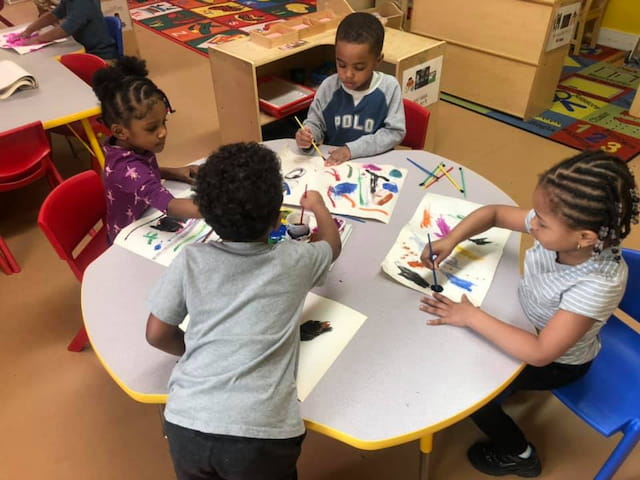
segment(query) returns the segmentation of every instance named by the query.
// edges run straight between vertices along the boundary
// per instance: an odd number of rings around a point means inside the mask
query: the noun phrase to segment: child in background
[[[375,71],[383,58],[382,50],[385,32],[383,25],[373,14],[356,12],[345,17],[337,28],[335,44],[337,73],[329,77],[322,82],[310,107],[307,118],[303,123],[304,128],[298,130],[295,137],[298,147],[307,151],[312,148],[312,141],[338,147],[330,151],[326,164],[331,165],[339,164],[354,158],[376,155],[392,149],[402,141],[406,133],[403,102],[400,86],[395,77]]]
[[[332,262],[339,255],[341,244],[337,227],[318,192],[309,190],[300,200],[302,207],[315,215],[319,232],[313,243],[290,241],[268,244],[269,233],[279,225],[282,199],[282,180],[278,158],[272,151],[253,142],[226,145],[209,157],[197,175],[195,200],[207,223],[214,228],[222,241],[188,245],[171,264],[150,295],[150,312],[146,333],[148,342],[163,351],[180,356],[169,381],[169,395],[165,412],[166,434],[178,479],[291,480],[296,478],[296,463],[305,433],[297,399],[295,374],[300,338],[298,324],[304,301],[309,290],[323,280]],[[186,334],[178,326],[188,312],[190,319]]]
[[[22,39],[19,45],[28,45],[49,42],[72,35],[74,39],[84,47],[86,52],[100,57],[106,60],[111,60],[117,58],[118,54],[115,41],[109,33],[102,13],[99,0],[60,0],[59,4],[52,10],[41,14],[38,19],[28,25],[21,35]],[[41,29],[50,25],[54,26],[49,31],[38,33]]]
[[[532,234],[535,240],[533,247],[526,252],[523,277],[518,288],[519,299],[526,316],[538,333],[531,333],[499,320],[471,304],[464,295],[458,304],[439,294],[422,298],[420,309],[438,317],[427,322],[432,325],[447,324],[471,328],[513,357],[527,363],[523,371],[507,389],[506,393],[522,390],[551,390],[573,382],[586,373],[600,348],[598,332],[617,307],[624,293],[627,280],[627,266],[620,254],[620,241],[629,235],[631,224],[638,222],[638,192],[632,173],[622,160],[602,152],[585,152],[559,163],[542,174],[533,195],[533,209],[529,211],[516,207],[496,205],[484,206],[467,216],[443,239],[432,243],[433,260],[427,248],[422,254],[422,261],[427,267],[438,266],[460,242],[495,226]],[[467,451],[468,458],[475,468],[486,474],[499,476],[509,474],[531,477],[541,474],[541,464],[535,449],[512,419],[504,412],[499,399],[492,401],[470,416],[490,441],[476,443]]]
[[[103,123],[110,128],[112,135],[103,146],[105,154],[105,166],[103,178],[107,200],[107,234],[110,245],[120,230],[141,217],[148,207],[153,207],[171,216],[183,218],[200,217],[199,211],[191,199],[177,199],[162,185],[161,178],[192,183],[198,167],[160,168],[155,155],[163,150],[167,134],[166,119],[167,113],[172,111],[168,98],[147,76],[145,61],[132,57],[122,57],[112,66],[97,71],[93,80],[93,88],[101,103]]]

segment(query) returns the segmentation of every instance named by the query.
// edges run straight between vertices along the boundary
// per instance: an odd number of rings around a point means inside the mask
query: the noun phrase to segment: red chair
[[[12,23],[7,19],[4,16],[0,15],[0,22],[4,23],[7,27],[11,27],[15,25]],[[0,0],[0,12],[4,7],[4,0]]]
[[[0,268],[8,275],[20,272],[20,268],[12,254],[3,238],[0,235]]]
[[[425,144],[430,114],[429,110],[415,102],[407,99],[403,99],[406,128],[406,134],[401,144],[414,150],[423,150]]]
[[[103,184],[100,177],[95,171],[89,170],[76,175],[66,180],[52,191],[45,200],[38,215],[38,224],[59,256],[68,263],[75,276],[81,282],[85,268],[107,248],[107,230],[105,221],[106,203]],[[69,351],[80,352],[89,341],[84,325],[68,346]]]
[[[106,62],[101,58],[92,54],[82,53],[67,54],[60,57],[60,62],[77,76],[90,86],[92,86],[92,79],[95,72],[108,66]],[[69,124],[50,129],[48,132],[62,135],[66,137],[75,156],[75,152],[69,138],[77,136],[68,128],[71,128],[83,142],[88,143],[88,139],[85,133],[80,121],[76,121]],[[111,134],[110,129],[100,122],[97,116],[93,116],[88,119],[91,127],[99,138],[106,135],[107,136]],[[101,170],[96,158],[92,154],[92,168],[98,172]]]
[[[51,147],[43,128],[41,122],[34,122],[11,130],[0,133],[0,192],[8,191],[20,188],[36,181],[45,176],[52,188],[62,182],[62,178],[56,169],[51,159]],[[3,239],[0,236],[0,269],[9,274],[20,272],[20,268]]]

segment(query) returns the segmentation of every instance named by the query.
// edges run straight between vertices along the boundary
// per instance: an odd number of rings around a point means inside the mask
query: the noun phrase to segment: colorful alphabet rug
[[[640,118],[630,116],[628,111],[640,82],[640,70],[625,66],[624,61],[626,52],[602,46],[597,46],[592,49],[584,47],[578,56],[567,56],[562,76],[555,93],[554,101],[550,109],[530,121],[526,121],[453,96],[442,93],[440,98],[446,101],[580,150],[599,149],[614,154],[627,161],[633,158],[640,153]]]
[[[224,43],[248,36],[250,31],[262,28],[265,24],[316,11],[316,0],[233,0],[127,0],[131,17],[136,24],[156,32],[201,54],[206,55],[208,47]]]

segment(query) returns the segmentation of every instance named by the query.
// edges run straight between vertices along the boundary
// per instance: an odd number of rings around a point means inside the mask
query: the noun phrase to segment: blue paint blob
[[[154,246],[154,250],[156,250],[156,251],[160,249],[161,249],[161,243],[159,243]]]
[[[291,194],[291,192],[290,188],[287,182],[283,182],[283,190],[287,196]]]
[[[393,193],[397,193],[398,191],[398,186],[394,183],[389,182],[387,183],[383,183],[382,187],[386,190],[387,190]]]
[[[333,186],[335,195],[339,195],[338,196],[355,192],[357,189],[357,184],[353,183],[345,182],[337,184],[338,185]]]
[[[400,178],[402,177],[402,173],[400,170],[396,169],[392,169],[389,173],[389,176],[396,178]]]
[[[452,274],[445,272],[444,272],[447,277],[451,283],[467,291],[471,292],[474,285],[474,283],[470,281],[464,280]]]

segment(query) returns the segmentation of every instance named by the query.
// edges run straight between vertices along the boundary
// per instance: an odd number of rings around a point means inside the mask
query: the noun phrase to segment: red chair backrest
[[[92,79],[95,72],[108,66],[106,62],[101,58],[95,55],[84,53],[76,53],[74,54],[68,54],[60,56],[60,62],[91,87],[92,85]]]
[[[0,183],[11,182],[28,175],[38,168],[44,158],[50,154],[51,148],[41,123],[39,122],[34,122],[6,131],[0,132]]]
[[[49,194],[43,203],[38,216],[38,224],[60,257],[68,262],[75,275],[80,279],[87,264],[107,248],[104,221],[106,213],[106,203],[102,181],[98,174],[93,169],[76,175],[64,181]],[[74,258],[73,252],[83,239],[92,232],[93,228],[102,219],[104,224],[101,230],[104,244],[96,248],[92,259],[81,258],[82,252]],[[91,242],[84,249],[90,248]]]
[[[415,102],[407,99],[403,99],[406,128],[406,134],[401,144],[415,150],[423,150],[426,138],[430,114],[429,110]]]

